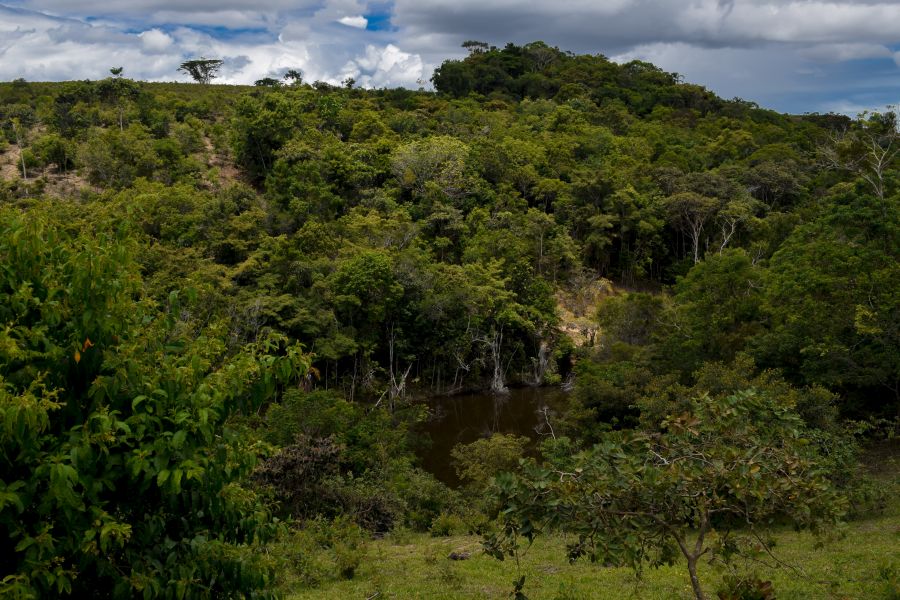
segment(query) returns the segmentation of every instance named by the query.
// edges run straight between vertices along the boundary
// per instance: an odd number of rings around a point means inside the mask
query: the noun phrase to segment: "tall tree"
[[[209,59],[203,57],[190,60],[184,62],[179,66],[178,71],[186,73],[194,79],[197,83],[204,84],[208,84],[214,79],[218,77],[218,73],[224,61],[220,59]]]

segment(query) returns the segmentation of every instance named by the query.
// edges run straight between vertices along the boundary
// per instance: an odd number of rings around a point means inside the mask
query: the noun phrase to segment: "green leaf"
[[[149,398],[144,395],[139,395],[132,400],[132,411],[137,412],[138,407]]]

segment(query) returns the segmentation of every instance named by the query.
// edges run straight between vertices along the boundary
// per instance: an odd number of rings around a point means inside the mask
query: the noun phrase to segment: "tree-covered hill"
[[[237,427],[257,430],[250,438],[292,450],[260,473],[303,517],[347,515],[369,528],[427,527],[446,507],[437,483],[415,468],[406,427],[421,417],[421,397],[480,388],[502,393],[509,385],[574,385],[569,411],[555,416],[555,432],[585,445],[602,439],[609,429],[652,428],[697,397],[730,398],[748,389],[787,401],[807,426],[834,435],[845,419],[868,420],[881,428],[900,413],[900,195],[897,173],[899,137],[895,115],[781,115],[740,99],[726,100],[644,62],[616,64],[602,56],[574,55],[539,42],[500,49],[468,41],[469,57],[444,62],[434,74],[435,91],[367,90],[288,80],[262,79],[256,87],[147,83],[116,76],[99,81],[0,83],[0,385],[6,420],[0,440],[5,470],[0,479],[0,532],[20,537],[0,555],[37,592],[117,579],[125,563],[143,565],[119,591],[153,594],[154,577],[172,576],[188,588],[232,561],[231,544],[251,543],[234,506],[256,511],[264,499],[246,496],[185,525],[170,557],[203,553],[198,571],[181,571],[131,541],[141,531],[179,530],[166,510],[151,524],[128,521],[143,508],[100,487],[151,489],[175,512],[188,504],[181,487],[207,485],[200,494],[218,494],[249,473],[247,464],[202,476],[184,461],[209,460],[207,440]],[[211,429],[182,427],[174,397],[221,403]],[[42,535],[61,536],[54,501],[83,540],[37,550]],[[211,551],[195,538],[222,522],[231,528]],[[26,492],[39,499],[48,485],[55,498],[24,520]],[[156,462],[85,465],[89,461],[126,452]],[[133,396],[152,398],[172,418],[156,422]],[[154,447],[153,436],[188,444],[178,457]],[[233,585],[265,585],[268,576],[230,573]],[[300,464],[313,483],[285,483],[283,476]],[[249,450],[234,440],[217,451],[242,459]],[[112,559],[78,558],[99,543]],[[276,373],[265,370],[288,357],[301,362]],[[146,441],[133,430],[146,419],[154,423]],[[232,397],[246,387],[254,400],[245,406]],[[266,421],[263,408],[273,401],[281,414]],[[232,391],[221,390],[227,376],[241,380]],[[303,427],[278,431],[280,417]]]

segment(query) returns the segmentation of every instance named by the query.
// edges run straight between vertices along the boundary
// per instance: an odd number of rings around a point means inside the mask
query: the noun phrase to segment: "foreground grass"
[[[289,593],[290,600],[335,598],[360,599],[410,598],[433,599],[510,598],[514,579],[526,575],[526,594],[531,600],[548,599],[564,600],[637,598],[652,600],[693,598],[684,564],[645,570],[640,580],[627,568],[608,568],[583,562],[570,565],[565,560],[565,539],[561,536],[540,537],[521,560],[518,569],[514,561],[498,561],[480,553],[480,538],[473,536],[434,538],[421,534],[408,534],[372,542],[363,561],[352,580],[324,583],[316,588],[302,589],[298,586]],[[841,537],[819,541],[810,534],[783,530],[771,532],[776,542],[775,555],[785,566],[757,564],[754,569],[762,578],[773,582],[778,599],[835,599],[886,600],[899,598],[890,590],[885,574],[891,568],[895,574],[900,570],[900,460],[893,451],[891,457],[881,457],[879,478],[890,492],[888,504],[883,512],[850,522]],[[708,597],[713,598],[721,582],[722,572],[713,566],[703,563],[700,574]],[[454,552],[471,552],[469,560],[453,561],[447,557]]]

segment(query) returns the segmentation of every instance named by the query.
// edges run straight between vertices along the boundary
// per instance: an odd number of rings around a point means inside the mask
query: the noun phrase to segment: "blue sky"
[[[351,76],[363,87],[426,86],[435,66],[447,58],[462,56],[461,41],[472,38],[498,45],[539,40],[579,53],[602,53],[618,61],[640,58],[684,75],[687,81],[704,85],[726,98],[738,96],[784,112],[855,112],[900,103],[900,2],[872,0],[490,0],[258,0],[253,3],[235,0],[0,0],[0,79],[58,80],[105,77],[112,66],[124,66],[129,77],[152,80],[178,80],[177,66],[184,59],[199,56],[226,58],[221,81],[244,83],[299,67],[306,79],[337,83]]]

